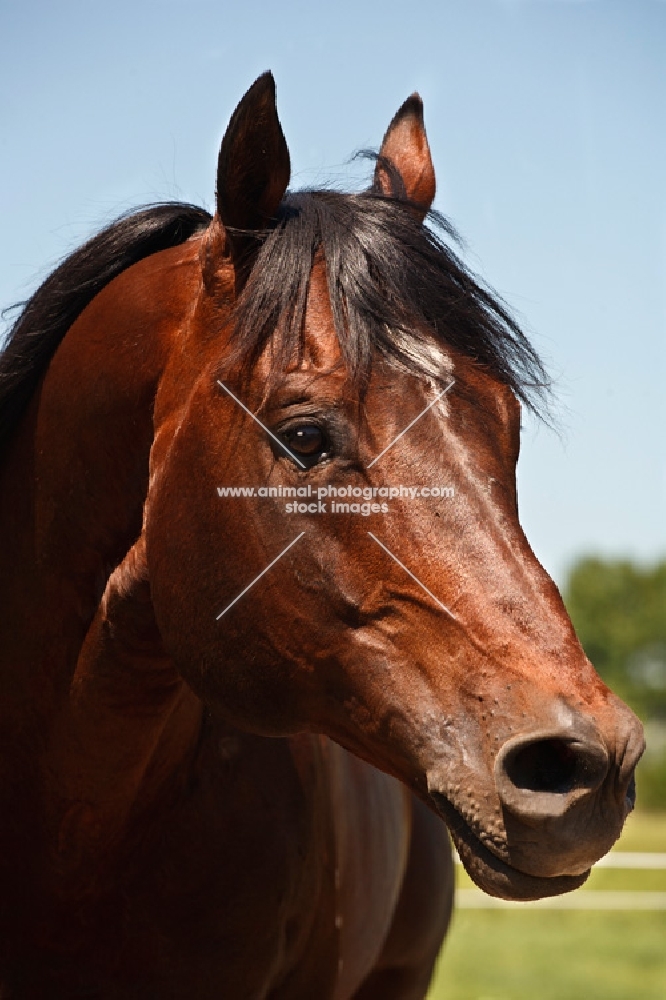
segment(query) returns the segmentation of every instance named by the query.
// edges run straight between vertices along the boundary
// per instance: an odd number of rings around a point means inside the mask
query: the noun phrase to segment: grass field
[[[460,910],[455,914],[453,926],[444,948],[428,1000],[666,1000],[666,911],[571,911],[537,910],[528,904],[515,910]],[[596,870],[580,893],[591,890],[666,890],[666,871],[605,869]],[[666,814],[636,814],[630,818],[617,850],[666,852]],[[458,871],[459,886],[468,888],[471,884],[464,872]]]

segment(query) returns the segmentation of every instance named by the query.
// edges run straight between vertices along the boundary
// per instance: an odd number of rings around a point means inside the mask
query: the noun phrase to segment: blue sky
[[[561,583],[571,560],[581,553],[626,556],[648,562],[666,555],[666,127],[666,3],[656,0],[454,0],[314,3],[297,2],[232,4],[202,0],[44,2],[0,0],[0,203],[0,305],[25,298],[57,260],[125,208],[161,198],[180,198],[211,206],[218,144],[234,105],[256,76],[271,67],[277,80],[279,110],[291,152],[294,187],[359,176],[346,162],[355,149],[378,145],[393,112],[414,89],[421,92],[438,180],[437,208],[451,218],[467,242],[466,259],[510,303],[556,376],[558,434],[527,421],[519,469],[521,520],[539,558]]]

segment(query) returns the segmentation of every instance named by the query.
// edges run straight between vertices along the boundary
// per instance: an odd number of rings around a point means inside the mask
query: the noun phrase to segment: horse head
[[[199,295],[186,321],[172,332],[169,360],[159,386],[144,525],[152,601],[165,648],[197,695],[239,729],[278,738],[305,731],[321,733],[410,786],[446,821],[470,876],[488,893],[521,899],[548,895],[576,887],[617,838],[633,802],[633,772],[644,746],[640,723],[598,677],[578,641],[557,589],[532,552],[519,523],[516,486],[521,407],[543,375],[537,358],[499,302],[470,276],[445,242],[425,223],[436,189],[419,96],[406,100],[385,133],[371,190],[356,194],[322,191],[288,193],[289,154],[276,112],[274,80],[267,73],[252,86],[235,111],[219,151],[216,215],[201,241]],[[234,490],[254,490],[254,496],[219,496]]]

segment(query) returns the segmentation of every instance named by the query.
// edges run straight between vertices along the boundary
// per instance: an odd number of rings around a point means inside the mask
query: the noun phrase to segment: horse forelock
[[[292,358],[303,355],[307,298],[313,266],[320,260],[326,271],[332,316],[343,359],[351,377],[361,388],[366,384],[375,354],[410,373],[443,382],[448,381],[447,350],[457,352],[514,392],[533,412],[545,413],[550,382],[540,358],[499,296],[475,278],[451,246],[459,241],[453,228],[439,213],[430,212],[424,226],[407,210],[404,199],[369,191],[354,195],[323,189],[287,193],[273,227],[261,234],[253,267],[236,304],[230,361],[251,368],[270,341],[270,380],[278,380]]]

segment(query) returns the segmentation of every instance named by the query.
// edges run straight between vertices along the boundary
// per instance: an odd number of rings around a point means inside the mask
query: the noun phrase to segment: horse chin
[[[590,868],[581,874],[544,877],[527,874],[500,859],[481,842],[455,808],[443,795],[431,792],[431,799],[436,810],[445,820],[458,853],[465,869],[476,885],[489,895],[509,900],[526,901],[557,895],[574,890],[582,885],[590,875]]]

